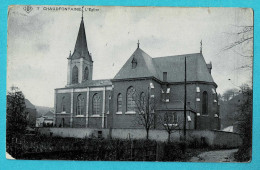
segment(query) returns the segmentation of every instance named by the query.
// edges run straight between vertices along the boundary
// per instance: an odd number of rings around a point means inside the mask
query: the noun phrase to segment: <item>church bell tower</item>
[[[92,57],[88,50],[86,36],[84,24],[83,15],[83,7],[82,10],[82,16],[80,25],[76,42],[74,50],[72,53],[70,52],[68,59],[67,82],[67,85],[79,84],[85,81],[92,80],[93,70],[93,62]]]

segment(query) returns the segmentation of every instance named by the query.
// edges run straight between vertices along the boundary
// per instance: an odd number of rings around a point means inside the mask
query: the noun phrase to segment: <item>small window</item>
[[[154,87],[154,85],[151,81],[150,83],[150,88],[153,89]]]
[[[132,63],[132,69],[136,68],[137,64],[137,62],[135,58],[133,58]]]
[[[117,112],[122,112],[122,95],[123,94],[119,93],[117,99]]]
[[[191,116],[188,115],[187,118],[189,123],[190,121],[191,123]]]
[[[200,92],[200,87],[196,87],[196,92]]]
[[[170,88],[167,88],[167,92],[165,93],[170,93]]]
[[[163,81],[166,82],[167,80],[167,72],[163,72]]]

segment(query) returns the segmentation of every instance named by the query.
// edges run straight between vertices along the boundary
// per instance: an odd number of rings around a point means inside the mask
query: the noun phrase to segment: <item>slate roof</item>
[[[76,42],[73,54],[69,56],[69,58],[74,59],[78,59],[83,57],[83,58],[87,59],[87,60],[92,62],[92,58],[90,54],[89,53],[87,45],[86,35],[85,30],[83,18],[82,19],[80,25],[80,26]]]
[[[112,86],[112,81],[111,83],[110,79],[102,79],[100,80],[87,80],[83,82],[78,84],[74,84],[66,86],[65,88],[77,88],[92,87],[101,87],[108,86]]]
[[[208,70],[207,65],[202,54],[200,53],[189,54],[172,56],[161,57],[153,58],[151,57],[141,49],[137,48],[136,50],[127,61],[113,79],[127,79],[134,78],[153,77],[163,81],[163,72],[167,72],[167,81],[173,83],[180,82],[184,82],[184,61],[186,56],[187,68],[187,81],[195,81],[210,82],[215,83],[211,75]],[[137,61],[137,66],[133,70],[131,61],[132,61],[134,57]]]
[[[159,68],[160,76],[160,80],[162,80],[162,78],[163,72],[167,72],[167,78],[169,82],[182,82],[184,81],[185,69],[184,65],[185,61],[185,56],[186,58],[187,77],[187,81],[199,81],[210,82],[214,82],[214,81],[211,75],[208,70],[207,65],[202,54],[200,53],[196,53],[192,54],[189,54],[173,56],[169,56],[163,57],[153,58],[153,60]]]
[[[139,48],[138,47],[135,51],[127,61],[116,75],[114,78],[115,79],[124,79],[142,77],[152,77],[159,78],[159,76],[157,72],[157,68],[153,61],[153,59],[147,54],[142,50]],[[137,64],[136,68],[132,69],[132,61],[134,57],[137,62]]]

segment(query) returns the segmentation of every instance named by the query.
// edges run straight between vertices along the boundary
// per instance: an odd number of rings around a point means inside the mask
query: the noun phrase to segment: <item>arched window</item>
[[[65,100],[65,96],[62,97],[61,109],[62,107],[62,112],[66,112],[66,107]]]
[[[117,112],[122,112],[122,95],[123,94],[119,93],[117,99]]]
[[[72,83],[74,84],[78,83],[78,70],[77,66],[74,66],[72,70]]]
[[[99,95],[100,94],[95,93],[97,94],[94,94],[92,102],[92,107],[93,115],[100,115],[100,114],[101,108],[100,110],[101,103],[101,99]]]
[[[145,94],[146,93],[142,92],[140,94],[140,102],[141,106],[145,106]]]
[[[89,70],[87,66],[84,71],[84,75],[83,80],[88,80],[89,72]]]
[[[83,109],[84,103],[84,99],[83,95],[79,94],[77,98],[77,104],[76,111],[77,115],[83,115]]]
[[[207,115],[208,113],[208,95],[206,91],[203,92],[202,101],[202,115]]]
[[[126,101],[127,105],[127,111],[135,111],[136,105],[136,104],[134,100],[135,90],[132,86],[128,88],[127,91],[127,103]]]

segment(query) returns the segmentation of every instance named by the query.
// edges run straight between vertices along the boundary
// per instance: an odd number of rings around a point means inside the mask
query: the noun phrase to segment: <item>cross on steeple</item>
[[[202,53],[202,39],[200,42],[200,53]]]
[[[139,48],[140,42],[139,44],[139,40],[138,39],[137,48]]]
[[[83,21],[83,12],[84,6],[82,6],[82,17],[81,17]]]

